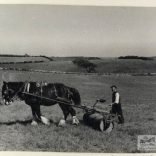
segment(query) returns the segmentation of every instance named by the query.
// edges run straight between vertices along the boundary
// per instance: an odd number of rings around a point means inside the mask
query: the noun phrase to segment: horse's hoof
[[[10,103],[9,102],[5,102],[5,105],[10,105]]]
[[[41,119],[42,123],[49,126],[50,125],[50,121],[46,118],[42,116],[41,115]]]
[[[75,125],[79,125],[79,119],[78,121],[77,117],[73,117],[73,119],[72,124]]]
[[[59,122],[58,126],[63,127],[65,127],[66,123],[67,122],[63,119],[62,118]]]
[[[72,123],[72,125],[78,126],[80,124],[78,123]]]
[[[79,124],[79,122],[72,122],[72,124],[78,126]]]
[[[39,124],[37,122],[33,120],[31,123],[32,126],[37,126]]]

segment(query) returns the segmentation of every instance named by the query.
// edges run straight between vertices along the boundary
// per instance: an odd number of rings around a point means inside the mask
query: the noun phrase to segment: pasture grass
[[[122,97],[122,104],[125,121],[124,125],[115,124],[115,129],[109,134],[92,129],[94,128],[89,127],[83,123],[82,118],[84,113],[81,109],[76,109],[78,118],[80,119],[80,126],[73,126],[71,123],[72,118],[69,116],[66,127],[58,127],[57,124],[62,116],[62,113],[58,105],[47,107],[41,106],[42,114],[51,120],[51,126],[46,126],[40,123],[35,127],[30,125],[32,115],[29,107],[24,102],[16,101],[11,106],[0,106],[0,150],[25,151],[42,151],[65,152],[96,152],[109,153],[114,152],[118,153],[123,152],[142,152],[137,150],[137,139],[138,135],[156,135],[156,109],[155,104],[156,98],[155,94],[156,90],[156,81],[155,77],[135,76],[127,76],[123,75],[117,76],[104,76],[88,75],[66,74],[53,74],[45,73],[47,74],[28,72],[11,72],[6,76],[13,81],[23,81],[27,80],[32,81],[38,81],[45,80],[48,82],[61,82],[65,84],[78,89],[81,95],[82,100],[82,104],[91,105],[94,103],[97,98],[103,98],[107,99],[107,103],[96,106],[103,109],[109,109],[108,105],[111,101],[111,94],[110,85],[115,84],[119,87],[119,91]]]

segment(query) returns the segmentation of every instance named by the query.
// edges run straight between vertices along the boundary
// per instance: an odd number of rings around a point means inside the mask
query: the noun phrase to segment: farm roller
[[[32,96],[36,96],[35,97],[47,100],[54,101],[60,103],[64,105],[67,105],[78,108],[83,109],[85,112],[83,116],[83,118],[84,124],[85,124],[97,130],[103,131],[108,133],[112,131],[114,127],[114,122],[115,116],[114,116],[107,111],[97,109],[96,106],[96,104],[100,102],[100,103],[104,103],[105,101],[104,99],[100,99],[96,100],[96,101],[93,106],[90,107],[85,105],[74,105],[70,103],[72,102],[65,100],[67,99],[60,98],[62,97],[58,97],[55,99],[48,98],[46,97],[40,96],[25,92],[22,93],[30,95]]]
[[[105,100],[101,99],[100,100],[96,100],[96,103],[90,108],[86,106],[85,113],[83,116],[83,120],[85,124],[92,127],[97,130],[108,132],[108,133],[112,131],[114,127],[114,116],[108,112],[106,111],[99,110],[94,106],[99,102],[105,102]]]

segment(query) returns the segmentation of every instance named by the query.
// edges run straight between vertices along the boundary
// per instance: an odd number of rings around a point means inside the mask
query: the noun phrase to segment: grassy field
[[[91,61],[97,65],[96,72],[99,73],[156,73],[156,59],[150,60],[144,60],[132,59],[130,60],[126,59],[108,58],[101,58],[103,59],[91,60]],[[82,68],[78,67],[72,63],[72,58],[71,60],[68,58],[55,58],[54,61],[39,63],[32,63],[22,64],[24,63],[16,64],[10,64],[12,65],[6,64],[0,64],[0,67],[7,67],[29,69],[47,70],[50,71],[56,71],[75,72],[86,72],[86,70]]]
[[[42,113],[51,120],[51,125],[47,126],[40,124],[36,127],[30,126],[31,118],[31,111],[29,107],[23,103],[25,102],[17,101],[9,106],[0,105],[0,150],[27,151],[33,151],[78,152],[141,152],[137,150],[137,136],[145,134],[156,135],[156,109],[155,105],[156,97],[155,95],[156,91],[156,78],[151,76],[146,77],[144,76],[126,76],[122,75],[118,76],[103,76],[89,75],[67,74],[57,74],[25,72],[17,72],[9,71],[4,74],[7,81],[38,81],[45,80],[48,82],[61,82],[65,84],[78,89],[81,95],[82,101],[83,104],[92,105],[97,98],[103,98],[107,99],[107,102],[99,107],[104,109],[111,101],[111,94],[110,85],[115,84],[119,87],[119,92],[121,93],[123,110],[125,118],[125,124],[122,126],[117,124],[115,128],[109,135],[95,130],[83,124],[82,118],[83,116],[83,111],[77,108],[77,115],[81,122],[80,126],[75,126],[71,125],[71,117],[69,117],[67,126],[63,128],[57,126],[58,121],[62,117],[62,113],[60,109],[57,105],[49,107],[42,107]],[[4,71],[0,71],[0,75],[2,75]]]

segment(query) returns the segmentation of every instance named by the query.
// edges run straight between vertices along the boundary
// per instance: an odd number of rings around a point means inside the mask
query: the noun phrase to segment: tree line
[[[148,60],[153,60],[153,58],[152,57],[148,57],[136,56],[121,56],[117,58],[120,59],[135,59]]]

